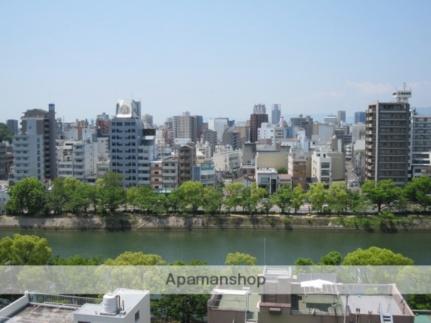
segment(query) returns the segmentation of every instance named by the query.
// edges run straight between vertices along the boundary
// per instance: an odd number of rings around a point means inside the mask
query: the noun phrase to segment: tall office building
[[[209,120],[208,125],[208,129],[211,130],[216,131],[217,135],[217,142],[220,143],[222,142],[224,133],[229,126],[229,119],[227,118],[213,118]]]
[[[400,184],[405,183],[408,179],[409,175],[411,128],[410,124],[411,120],[410,104],[407,102],[412,92],[405,90],[394,92],[396,102],[391,102],[385,103],[379,102],[369,105],[367,112],[366,127],[366,143],[365,152],[366,156],[365,163],[366,168],[365,173],[366,179],[375,180],[391,179]]]
[[[357,111],[359,112],[355,112],[354,117],[354,123],[361,123],[365,124],[366,120],[366,112],[364,111]]]
[[[272,108],[271,115],[271,123],[274,125],[278,125],[280,121],[281,115],[281,105],[279,104],[274,104]]]
[[[123,179],[124,186],[143,185],[150,185],[150,176],[151,162],[154,157],[154,131],[151,133],[147,133],[143,126],[141,115],[141,106],[139,101],[130,101],[120,100],[116,106],[116,115],[112,120],[111,133],[110,137],[111,143],[110,151],[111,155],[111,170],[122,175]]]
[[[301,115],[298,116],[300,117],[292,117],[290,120],[292,128],[293,127],[303,128],[305,131],[306,137],[310,140],[313,132],[313,118],[312,118],[309,116],[304,117]]]
[[[413,109],[412,114],[412,148],[411,169],[411,173],[412,177],[423,176],[431,176],[431,115],[422,115],[418,114]]]
[[[15,136],[13,143],[14,158],[13,173],[13,180],[16,181],[26,177],[35,177],[41,180],[53,180],[57,175],[56,146],[56,138],[57,126],[55,116],[55,104],[49,104],[48,111],[39,109],[27,110],[21,119],[21,130],[19,134]]]
[[[250,117],[250,141],[255,143],[258,139],[258,129],[260,128],[262,123],[267,122],[268,122],[268,116],[266,113],[266,109],[265,105],[261,104],[258,104],[253,107],[253,112]]]
[[[344,110],[341,110],[337,111],[337,117],[338,123],[345,123],[346,121],[346,111]]]
[[[197,115],[192,116],[189,112],[184,112],[182,115],[173,117],[173,131],[174,139],[177,144],[186,144],[190,142],[194,143],[197,142],[202,134],[202,130],[203,120],[202,116],[195,116]]]
[[[18,125],[18,120],[12,119],[8,119],[6,122],[7,127],[9,130],[14,136],[17,135],[19,130]]]

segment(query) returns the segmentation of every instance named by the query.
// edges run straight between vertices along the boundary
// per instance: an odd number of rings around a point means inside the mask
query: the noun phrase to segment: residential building
[[[279,267],[275,268],[265,268],[264,276],[266,281],[265,286],[260,293],[246,289],[228,289],[218,288],[213,290],[212,295],[208,302],[208,323],[246,323],[250,322],[259,323],[270,323],[299,322],[304,323],[359,322],[380,323],[388,322],[397,323],[414,323],[415,316],[395,284],[376,284],[372,287],[380,292],[371,294],[363,293],[367,286],[359,283],[347,284],[336,282],[336,278],[322,274],[301,274],[293,276],[288,270]]]
[[[8,129],[14,136],[18,134],[19,131],[18,120],[14,119],[9,119],[6,121],[6,125]]]
[[[279,177],[277,170],[273,168],[257,168],[255,177],[256,179],[256,186],[264,188],[269,192],[267,193],[272,194],[276,192],[279,185],[279,180],[278,175]]]
[[[277,125],[272,124],[265,122],[264,122],[258,130],[258,140],[259,142],[263,142],[267,141],[271,143],[272,144],[279,143],[286,137],[285,134],[285,129],[282,128]]]
[[[96,117],[96,131],[97,137],[109,137],[110,135],[111,121],[109,115],[105,113],[102,113]]]
[[[309,164],[309,158],[310,160],[309,154],[304,152],[300,150],[293,150],[288,157],[288,174],[291,175],[292,185],[294,187],[298,185],[305,189],[307,184],[307,180],[309,177],[307,174],[307,167]]]
[[[306,137],[311,140],[311,136],[313,132],[313,120],[314,119],[309,116],[303,117],[302,114],[298,116],[300,117],[292,117],[290,120],[292,128],[295,127],[299,128],[303,128],[305,131]]]
[[[13,181],[18,181],[23,178],[28,177],[35,177],[41,180],[53,180],[57,175],[56,150],[56,136],[57,126],[55,116],[55,104],[49,104],[48,111],[39,109],[27,110],[21,119],[21,129],[19,134],[14,137],[13,144],[14,161],[13,164]]]
[[[242,145],[241,140],[241,135],[239,131],[234,127],[229,127],[231,128],[226,129],[223,135],[223,137],[222,144],[231,146],[233,150],[240,149]]]
[[[177,144],[186,144],[190,142],[194,143],[198,141],[202,133],[202,116],[192,116],[189,112],[185,112],[179,116],[174,116],[172,121],[173,133],[173,137]]]
[[[155,129],[144,129],[141,117],[141,106],[140,102],[132,100],[133,101],[120,100],[116,106],[116,115],[112,120],[110,143],[111,167],[112,171],[121,174],[123,179],[124,186],[145,185],[150,185],[150,177],[151,161],[154,160],[154,150]]]
[[[150,175],[151,185],[152,189],[159,191],[163,190],[163,179],[162,164],[162,160],[151,161],[151,177]]]
[[[253,112],[250,117],[250,142],[256,142],[258,139],[258,130],[261,126],[262,123],[267,122],[268,122],[268,115],[266,114],[266,110],[265,105],[261,104],[258,104],[254,106]]]
[[[357,111],[359,112],[355,112],[354,117],[354,122],[355,124],[360,123],[365,124],[366,122],[366,112],[364,111]]]
[[[398,91],[394,94],[396,98],[396,102],[389,102],[385,103],[379,102],[369,105],[367,112],[366,129],[366,179],[375,180],[392,179],[398,184],[402,184],[408,181],[409,175],[410,153],[411,129],[411,113],[408,99],[411,95],[411,91]]]
[[[0,180],[7,180],[9,177],[11,169],[13,162],[13,158],[12,145],[7,142],[0,142]]]
[[[192,175],[192,180],[201,182],[204,186],[214,186],[216,183],[216,173],[213,162],[210,160],[208,160],[204,162],[193,166]]]
[[[118,288],[114,292],[105,294],[101,303],[98,298],[72,296],[70,295],[52,295],[39,293],[27,292],[24,295],[0,310],[0,317],[8,322],[53,322],[78,323],[150,323],[151,319],[150,306],[150,293],[147,291],[126,289]]]
[[[195,145],[191,144],[180,146],[177,153],[178,155],[178,167],[179,175],[178,173],[179,185],[185,182],[192,180],[192,173],[193,167],[196,162],[196,156]]]
[[[412,116],[412,144],[411,173],[412,177],[422,176],[424,175],[431,176],[431,115],[420,115],[413,111]]]
[[[214,165],[215,171],[222,172],[236,175],[239,171],[241,166],[242,154],[242,150],[234,150],[229,146],[217,146],[212,158]]]
[[[343,152],[331,151],[324,147],[322,148],[317,150],[312,153],[311,162],[311,175],[313,180],[318,182],[322,182],[329,185],[334,181],[339,181],[345,179],[345,160]]]
[[[354,173],[357,175],[359,182],[363,182],[365,179],[365,139],[357,139],[353,145],[352,150],[352,162]]]
[[[217,137],[217,143],[221,143],[223,140],[223,136],[226,130],[229,126],[229,119],[227,118],[213,118],[208,121],[208,129],[211,130],[216,131]]]
[[[257,169],[264,168],[272,168],[276,169],[285,168],[287,169],[288,165],[288,150],[282,150],[274,146],[268,146],[266,147],[258,147],[256,154],[255,161],[255,165]]]
[[[2,214],[6,214],[6,207],[8,200],[9,202],[8,185],[8,181],[0,181],[0,215]],[[1,319],[1,314],[0,317]]]
[[[279,125],[281,116],[281,105],[279,104],[275,104],[272,106],[271,115],[271,123],[274,125]]]

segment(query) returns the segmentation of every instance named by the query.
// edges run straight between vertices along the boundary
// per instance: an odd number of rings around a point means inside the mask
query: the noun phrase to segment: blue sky
[[[209,117],[226,116],[245,121],[255,103],[281,103],[283,114],[326,114],[342,108],[350,112],[365,109],[369,102],[391,99],[391,91],[406,81],[413,90],[412,105],[431,107],[431,1],[363,1],[150,1],[23,1],[0,0],[0,107],[2,119],[18,118],[25,109],[36,107],[45,108],[50,101],[56,102],[58,115],[67,119],[92,118],[104,111],[113,115],[116,99],[136,97],[142,101],[144,112],[153,114],[158,122],[186,110]]]

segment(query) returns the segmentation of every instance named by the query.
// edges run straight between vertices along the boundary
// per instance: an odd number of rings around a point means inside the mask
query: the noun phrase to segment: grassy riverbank
[[[237,214],[218,216],[199,216],[191,217],[169,216],[164,217],[122,213],[108,216],[86,216],[86,217],[71,215],[43,217],[10,216],[4,215],[0,216],[0,228],[38,229],[57,230],[185,230],[208,229],[257,229],[280,230],[310,229],[329,230],[361,230],[369,232],[381,232],[394,233],[399,231],[420,230],[431,231],[431,217],[412,215],[401,217],[369,216],[356,216],[312,215],[290,216],[276,215],[251,217]]]

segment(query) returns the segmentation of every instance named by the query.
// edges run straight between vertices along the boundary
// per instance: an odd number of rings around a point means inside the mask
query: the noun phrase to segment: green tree
[[[9,194],[10,198],[6,206],[8,211],[14,214],[22,214],[35,215],[39,213],[44,211],[46,204],[46,191],[44,185],[36,178],[29,177],[23,179],[10,187]]]
[[[282,213],[286,213],[291,205],[292,203],[293,194],[293,190],[292,188],[287,186],[284,186],[277,190],[275,194],[273,194],[271,198],[274,204],[278,206],[281,209]]]
[[[362,195],[360,191],[356,191],[348,190],[347,207],[351,212],[356,213],[360,213],[364,211],[366,202],[363,195]]]
[[[348,206],[349,196],[348,190],[346,188],[344,183],[332,183],[330,187],[327,191],[327,197],[326,197],[329,208],[339,214],[346,210]]]
[[[203,197],[203,208],[206,213],[211,215],[220,214],[223,204],[223,194],[222,190],[212,187],[206,187],[204,188]]]
[[[66,258],[56,257],[51,261],[52,266],[53,265],[66,266],[86,266],[99,265],[103,264],[103,260],[101,258],[97,257],[92,257],[88,258],[77,255],[69,257]]]
[[[362,249],[360,248],[354,251],[347,254],[344,258],[342,264],[345,265],[358,265],[356,266],[365,265],[413,265],[413,260],[400,254],[387,249],[376,247],[371,247],[367,249]]]
[[[132,187],[127,190],[127,200],[129,204],[137,208],[141,211],[148,213],[158,213],[162,209],[164,205],[160,205],[159,194],[155,192],[151,187],[147,186],[139,186],[135,187]]]
[[[127,265],[131,265],[135,266],[142,265],[148,266],[153,265],[165,265],[166,263],[164,259],[160,256],[155,254],[146,254],[142,252],[135,252],[127,251],[112,259],[107,259],[105,262],[106,265],[116,265],[120,266]]]
[[[187,181],[180,185],[178,189],[178,193],[180,198],[182,211],[185,212],[191,212],[194,216],[198,211],[200,206],[202,206],[204,187],[202,183],[197,181]]]
[[[235,183],[231,183],[226,186],[225,189],[225,196],[224,203],[229,210],[229,211],[236,210],[236,208],[243,205],[243,199],[245,187],[242,183],[236,182]]]
[[[278,174],[286,174],[288,173],[288,169],[286,167],[282,167],[278,169],[277,170]]]
[[[243,203],[243,207],[249,214],[250,215],[254,215],[257,211],[257,207],[262,203],[263,199],[267,197],[269,195],[268,194],[267,190],[263,188],[258,186],[254,183],[249,187],[246,187],[243,191],[243,197],[242,199]]]
[[[327,191],[323,183],[319,182],[320,183],[315,183],[311,185],[309,190],[306,195],[307,199],[311,204],[313,210],[319,212],[319,213],[323,211],[324,206],[327,201]]]
[[[419,204],[424,209],[422,210],[427,211],[430,206],[431,208],[431,177],[425,176],[416,177],[411,181],[406,184],[403,189],[403,194],[410,202]]]
[[[0,123],[0,142],[5,141],[11,143],[13,138],[13,134],[9,129],[5,123]]]
[[[207,313],[207,303],[210,295],[180,295],[162,295],[159,299],[152,301],[151,310],[155,317],[159,319],[162,322],[194,323],[199,322],[205,322],[205,318]]]
[[[54,214],[62,214],[66,203],[69,197],[66,191],[65,184],[65,179],[63,178],[56,178],[53,182],[51,189],[48,193],[48,199],[47,197],[48,204],[48,208],[54,212]]]
[[[298,258],[297,260],[296,258],[295,265],[298,266],[305,266],[314,265],[314,261],[312,259],[308,258]]]
[[[52,251],[48,244],[48,241],[44,238],[32,235],[24,235],[16,234],[11,237],[10,236],[0,239],[0,265],[46,265],[52,255]]]
[[[228,253],[226,256],[225,263],[227,265],[248,265],[253,266],[251,265],[256,265],[257,261],[257,259],[251,255],[246,253],[236,252],[232,253]]]
[[[400,188],[396,186],[392,180],[388,179],[389,180],[383,180],[375,182],[376,181],[365,181],[362,186],[362,190],[365,195],[372,203],[376,204],[378,212],[380,212],[383,205],[389,205],[394,202],[399,198],[401,193]]]
[[[109,172],[100,178],[96,181],[97,193],[97,198],[99,203],[101,207],[104,212],[108,211],[112,213],[121,205],[126,201],[126,192],[122,185],[122,176],[119,174],[113,172]]]
[[[306,196],[303,190],[302,186],[298,185],[293,189],[292,193],[291,204],[292,208],[293,207],[295,215],[299,209],[303,204]]]
[[[340,265],[342,262],[342,258],[341,254],[337,251],[331,251],[325,255],[321,257],[320,262],[321,264],[326,265],[333,265],[331,266]]]

